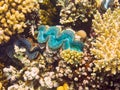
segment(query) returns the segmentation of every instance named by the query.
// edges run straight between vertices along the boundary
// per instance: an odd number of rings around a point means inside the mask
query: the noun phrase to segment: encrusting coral
[[[15,0],[1,0],[0,3],[0,44],[4,42],[6,42],[11,38],[9,37],[17,33],[21,33],[23,32],[25,27],[26,27],[26,22],[25,24],[26,18],[25,16],[26,14],[38,9],[39,6],[37,0],[17,0],[19,1]]]
[[[120,48],[120,26],[119,28],[120,24],[119,22],[120,20],[120,11],[119,7],[117,8],[113,11],[110,9],[108,9],[106,13],[101,16],[99,12],[98,11],[96,15],[94,15],[95,19],[93,21],[93,28],[97,36],[95,38],[92,42],[92,44],[91,53],[95,56],[95,60],[94,62],[95,66],[94,71],[98,71],[96,70],[102,71],[102,70],[106,72],[108,72],[108,71],[112,73],[113,74],[115,74],[120,71],[120,50],[119,52]]]

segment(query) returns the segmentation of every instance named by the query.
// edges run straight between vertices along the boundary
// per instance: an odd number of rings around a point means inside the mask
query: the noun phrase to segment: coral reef
[[[120,41],[119,43],[120,39],[119,37],[120,31],[119,32],[120,28],[120,22],[119,24],[120,18],[120,9],[118,8],[117,8],[113,11],[110,10],[112,9],[108,9],[106,13],[101,16],[99,12],[98,11],[96,15],[94,15],[95,19],[93,21],[93,28],[97,36],[96,37],[92,42],[91,54],[92,53],[95,57],[95,61],[94,62],[95,66],[94,71],[100,70],[99,71],[105,70],[103,71],[107,72],[109,71],[113,74],[117,74],[115,73],[119,72],[120,68],[120,61],[119,63],[120,55],[120,51],[119,53],[120,45]]]
[[[79,51],[81,52],[83,48],[83,43],[79,41],[76,41],[75,39],[75,35],[73,31],[68,29],[68,30],[59,31],[61,30],[57,27],[55,26],[49,27],[48,30],[46,26],[40,26],[38,29],[38,35],[37,39],[39,43],[45,43],[47,42],[48,47],[53,50],[55,50],[61,47],[61,45],[63,50],[67,49]]]
[[[57,18],[55,17],[58,17],[58,13],[56,8],[54,4],[51,2],[53,0],[39,0],[40,8],[39,12],[40,16],[40,24],[45,25],[52,25],[58,22]],[[54,1],[55,3],[55,0]]]
[[[118,0],[0,0],[0,90],[120,90],[120,36],[120,1]]]
[[[38,9],[38,5],[39,6],[37,2],[37,0],[24,0],[26,1],[22,0],[17,1],[15,0],[1,0],[0,3],[0,24],[1,22],[0,27],[0,44],[6,42],[11,38],[9,37],[15,34],[20,33],[22,33],[23,32],[25,27],[26,27],[26,22],[25,24],[26,19],[25,15],[28,13],[32,12],[34,10]]]
[[[75,22],[79,20],[79,22],[82,21],[83,22],[87,22],[89,17],[93,17],[91,16],[95,13],[96,9],[96,6],[97,8],[95,1],[93,0],[94,1],[90,0],[66,0],[68,1],[64,0],[58,0],[58,6],[62,6],[62,8],[60,12],[60,18],[61,16],[60,21],[60,23],[63,24],[71,23],[75,24]]]
[[[96,12],[96,10],[98,10],[102,13],[103,13],[109,8],[113,9],[117,7],[118,6],[119,6],[118,0],[66,0],[68,1],[64,0],[57,0],[57,6],[61,7],[60,14],[60,24],[65,25],[72,26],[72,27],[76,26],[80,28],[79,26],[82,26],[82,24],[84,25],[86,23],[91,23],[91,18],[92,20],[93,16]]]
[[[56,81],[54,73],[55,74],[53,71],[50,71],[51,68],[46,65],[48,65],[46,61],[45,62],[45,58],[41,55],[38,56],[40,57],[36,60],[30,61],[32,60],[30,60],[25,57],[17,58],[19,59],[15,61],[19,61],[18,60],[25,66],[19,70],[12,66],[7,67],[3,69],[4,75],[5,76],[8,78],[6,79],[10,81],[10,83],[9,87],[5,87],[8,88],[9,90],[13,90],[14,87],[15,89],[16,90],[17,90],[21,88],[24,89],[32,89],[32,88],[36,90],[43,87],[51,88],[59,86],[58,85],[58,83]],[[37,83],[35,85],[35,82],[39,82]],[[34,86],[37,85],[36,87]],[[47,67],[49,68],[46,68]]]

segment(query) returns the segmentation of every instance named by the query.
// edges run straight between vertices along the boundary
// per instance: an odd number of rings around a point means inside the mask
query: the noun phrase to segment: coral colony
[[[0,0],[0,90],[120,90],[120,0]]]

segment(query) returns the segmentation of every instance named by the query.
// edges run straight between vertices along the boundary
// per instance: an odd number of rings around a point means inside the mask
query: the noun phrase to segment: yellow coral
[[[2,83],[0,81],[0,90],[2,90]]]
[[[94,71],[98,70],[111,71],[112,74],[116,74],[117,70],[120,70],[120,50],[119,52],[120,48],[120,9],[118,8],[113,11],[112,12],[109,8],[106,13],[101,16],[99,12],[97,12],[96,16],[95,14],[95,19],[93,21],[93,28],[95,32],[98,36],[96,38],[95,42],[92,42],[92,46],[93,46],[91,50],[91,52],[94,56],[95,55],[96,60],[94,62],[95,66]]]
[[[63,83],[65,84],[63,86],[59,86],[57,89],[58,90],[69,90],[69,87],[67,83]]]
[[[20,33],[24,31],[24,27],[26,27],[25,20],[26,20],[25,15],[36,9],[38,9],[38,5],[37,0],[0,0],[0,44],[4,42],[7,42],[10,38],[11,35],[18,33]]]
[[[64,87],[62,86],[60,86],[56,89],[59,90],[64,90]]]
[[[83,52],[71,51],[73,50],[66,49],[68,50],[63,50],[60,54],[61,57],[69,64],[77,64],[81,63],[82,58],[83,54]]]
[[[85,22],[87,22],[89,17],[90,19],[92,16],[96,11],[97,7],[96,2],[89,0],[58,0],[58,6],[62,6],[62,8],[60,12],[60,18],[61,16],[60,20],[60,23],[63,24],[73,23],[75,26],[76,22],[77,21],[82,22],[80,21]]]

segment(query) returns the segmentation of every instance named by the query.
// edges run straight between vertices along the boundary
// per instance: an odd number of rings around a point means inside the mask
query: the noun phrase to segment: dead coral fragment
[[[94,61],[95,67],[94,69],[95,71],[100,70],[100,72],[103,68],[104,71],[109,71],[113,74],[116,74],[118,70],[119,72],[120,70],[120,50],[119,52],[120,48],[120,21],[119,23],[120,19],[120,9],[118,8],[113,11],[112,12],[109,8],[106,13],[101,16],[99,12],[94,16],[96,18],[93,21],[93,28],[95,32],[98,36],[96,37],[95,42],[93,41],[92,43],[93,47],[91,48],[91,52],[94,56],[95,55],[96,60]]]
[[[26,20],[25,16],[28,12],[29,13],[38,8],[37,0],[17,0],[19,1],[15,0],[1,0],[0,3],[0,44],[4,42],[7,42],[13,34],[20,33],[22,33],[23,32],[25,27],[26,27],[25,20]]]
[[[67,49],[68,50],[63,50],[60,54],[61,57],[69,64],[80,64],[82,60],[83,53],[81,52],[74,51]]]

